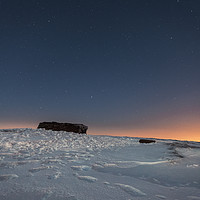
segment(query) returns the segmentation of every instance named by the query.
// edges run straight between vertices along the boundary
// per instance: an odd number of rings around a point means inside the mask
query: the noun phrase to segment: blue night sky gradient
[[[0,123],[2,127],[4,123],[33,124],[37,125],[41,121],[49,121],[76,122],[85,123],[94,129],[104,127],[114,127],[147,128],[157,126],[160,121],[187,115],[200,119],[200,0],[109,0],[59,0],[55,1],[49,0],[0,0]]]

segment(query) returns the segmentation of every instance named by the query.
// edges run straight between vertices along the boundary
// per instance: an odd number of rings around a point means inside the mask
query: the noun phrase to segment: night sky
[[[89,126],[89,134],[98,134],[119,135],[200,140],[200,0],[81,0],[0,0],[0,128],[21,127],[31,127],[36,128],[40,121],[53,121],[79,123],[83,123]]]

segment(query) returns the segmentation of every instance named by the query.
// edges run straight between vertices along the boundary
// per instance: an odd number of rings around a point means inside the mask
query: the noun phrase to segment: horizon
[[[1,46],[0,51],[0,96],[0,127],[26,126],[30,127],[35,126],[41,121],[80,122],[89,126],[91,134],[100,134],[121,135],[196,140],[200,141],[200,32],[200,1],[193,0],[189,1],[181,0],[155,1],[143,0],[109,0],[88,1],[72,0],[45,1],[39,0],[23,1],[0,1],[0,42]]]
[[[189,141],[200,142],[200,136],[198,130],[194,131],[196,134],[192,134],[192,136],[188,136],[188,130],[184,130],[180,131],[181,130],[176,130],[172,131],[164,129],[160,130],[159,129],[145,130],[131,129],[133,130],[122,130],[120,128],[116,129],[112,128],[103,128],[105,129],[99,128],[92,127],[91,129],[89,125],[87,132],[87,135],[102,135],[122,137],[147,138],[161,139],[172,140]],[[34,123],[31,125],[19,125],[15,124],[8,126],[10,125],[6,125],[4,126],[0,124],[0,129],[14,129],[26,128],[37,129],[37,127],[39,124]],[[72,123],[74,122],[70,122],[68,123]],[[63,123],[65,122],[60,122]]]

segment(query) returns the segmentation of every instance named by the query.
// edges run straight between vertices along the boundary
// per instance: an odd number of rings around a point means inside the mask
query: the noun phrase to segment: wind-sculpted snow
[[[7,174],[3,175],[0,175],[0,181],[8,180],[9,179],[17,178],[19,177],[15,174]]]
[[[122,140],[120,139],[122,138],[105,136],[104,137],[100,136],[96,136],[82,135],[71,133],[52,131],[39,130],[27,129],[23,129],[15,130],[13,131],[1,132],[2,136],[1,141],[1,147],[5,150],[14,151],[12,152],[19,151],[23,153],[31,153],[32,150],[37,151],[37,153],[50,152],[61,150],[78,150],[85,149],[93,151],[101,149],[123,146],[134,144],[136,141],[135,139],[131,139],[126,137]]]
[[[119,186],[121,189],[133,196],[145,196],[146,194],[141,191],[140,190],[128,185],[127,185],[116,183],[115,185]]]
[[[24,199],[59,200],[65,199],[74,200],[96,200],[111,199],[115,200],[130,199],[172,199],[186,200],[193,199],[199,199],[200,195],[200,144],[196,142],[186,142],[167,140],[159,140],[155,143],[149,144],[139,144],[139,138],[121,137],[103,136],[81,135],[72,133],[29,129],[9,129],[0,131],[0,200]]]

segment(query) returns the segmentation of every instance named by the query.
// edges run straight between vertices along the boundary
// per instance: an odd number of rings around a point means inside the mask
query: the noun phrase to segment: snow
[[[77,179],[78,177],[80,180],[89,181],[87,182],[92,182],[97,181],[97,178],[90,176],[81,176],[77,175]]]
[[[145,196],[146,194],[141,191],[140,190],[133,187],[129,185],[119,184],[121,183],[116,183],[115,185],[119,186],[121,189],[128,193],[132,196]]]
[[[41,129],[8,129],[4,130],[0,130],[0,200],[24,200],[22,199],[39,200],[111,200],[140,200],[152,199],[185,200],[200,199],[200,143],[194,142],[167,140],[156,140],[156,143],[146,144],[139,144],[139,138],[124,137],[104,136],[81,135],[73,133],[50,131],[46,131]]]

